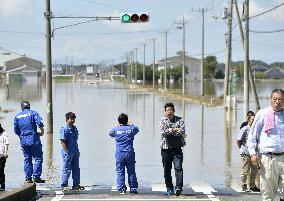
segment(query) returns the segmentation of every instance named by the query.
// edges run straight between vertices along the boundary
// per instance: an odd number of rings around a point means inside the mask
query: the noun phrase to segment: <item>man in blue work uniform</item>
[[[121,194],[125,194],[127,189],[125,185],[125,166],[127,169],[128,177],[128,181],[130,188],[130,194],[137,194],[138,184],[135,169],[135,154],[134,150],[133,145],[134,136],[139,132],[139,128],[132,124],[128,125],[128,117],[125,113],[121,113],[118,118],[119,125],[111,130],[109,133],[110,136],[115,138],[116,142],[116,152],[115,156],[116,160],[117,184],[117,189]]]
[[[14,119],[14,130],[15,134],[19,136],[21,146],[23,151],[24,159],[24,165],[25,179],[26,183],[32,183],[33,181],[37,183],[44,183],[45,181],[41,179],[42,169],[43,156],[42,147],[40,136],[43,136],[44,132],[44,126],[42,122],[42,119],[38,113],[30,109],[30,103],[27,101],[23,101],[21,104],[22,111],[17,114]],[[41,132],[37,132],[37,128],[39,128]],[[33,158],[35,162],[33,166],[33,164]]]
[[[61,182],[62,191],[67,191],[69,190],[68,185],[68,180],[72,171],[73,184],[72,189],[73,190],[82,190],[86,189],[82,186],[80,186],[80,178],[79,157],[80,155],[78,145],[78,132],[77,128],[74,124],[75,122],[76,116],[73,112],[69,112],[64,116],[66,117],[66,121],[67,123],[61,128],[60,133],[60,137],[62,148],[63,165],[62,176],[62,184]]]

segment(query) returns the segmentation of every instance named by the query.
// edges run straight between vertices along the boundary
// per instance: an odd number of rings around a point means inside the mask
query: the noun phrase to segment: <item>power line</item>
[[[264,31],[250,30],[249,31],[253,33],[274,33],[283,32],[284,31],[284,27],[283,29],[272,30],[268,31]]]
[[[83,1],[99,5],[105,7],[111,8],[127,12],[136,12],[134,11],[133,11],[125,9],[120,8],[110,5],[98,2],[91,0],[81,0]]]
[[[249,19],[252,19],[260,16],[272,11],[284,5],[284,3],[282,3],[268,10],[253,16],[250,16]]]
[[[269,47],[280,48],[284,48],[284,46],[280,46],[269,44],[255,42],[251,42],[250,43],[255,45],[253,46],[260,46]]]
[[[23,34],[33,34],[40,35],[44,35],[44,33],[42,32],[32,32],[20,31],[16,31],[4,30],[0,30],[0,33],[8,33]]]
[[[75,32],[69,33],[57,33],[57,35],[63,35],[67,34],[76,35],[101,35],[118,34],[130,34],[141,33],[158,32],[165,30],[163,29],[154,29],[152,30],[146,30],[134,31],[116,32],[110,32],[92,33],[73,33]],[[0,33],[6,33],[23,34],[31,34],[44,35],[44,33],[38,32],[30,32],[20,31],[4,30],[0,30]],[[171,28],[167,30],[178,31],[174,28]]]

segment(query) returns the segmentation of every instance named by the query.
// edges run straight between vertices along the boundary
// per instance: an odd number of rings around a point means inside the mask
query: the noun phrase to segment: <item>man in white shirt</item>
[[[276,196],[278,188],[283,188],[284,186],[284,120],[284,90],[280,89],[274,89],[271,94],[271,106],[260,110],[256,113],[255,119],[251,127],[250,132],[248,138],[248,148],[252,163],[260,166],[260,188],[263,200],[264,201],[273,201]],[[283,197],[280,201],[284,201]]]

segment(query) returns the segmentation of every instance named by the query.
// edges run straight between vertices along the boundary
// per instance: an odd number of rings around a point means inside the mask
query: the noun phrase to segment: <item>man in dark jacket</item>
[[[182,118],[174,115],[175,111],[174,104],[172,103],[166,103],[164,107],[165,111],[165,116],[161,118],[160,122],[161,138],[161,153],[164,170],[164,174],[165,182],[167,190],[166,195],[171,195],[175,194],[178,196],[181,194],[183,185],[183,167],[182,169],[183,156],[182,147],[186,145],[184,137],[186,137],[185,132],[185,127],[184,122]],[[171,171],[172,167],[173,162],[175,171],[176,179],[176,188],[174,188],[172,181]]]

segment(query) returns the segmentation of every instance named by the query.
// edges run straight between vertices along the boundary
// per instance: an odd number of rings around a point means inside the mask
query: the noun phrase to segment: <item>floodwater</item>
[[[92,85],[82,82],[73,83],[54,83],[53,93],[54,105],[54,135],[43,135],[42,140],[44,155],[43,173],[42,177],[47,180],[48,185],[56,187],[60,186],[60,178],[62,166],[61,147],[59,137],[59,130],[65,122],[65,113],[72,111],[77,115],[76,123],[79,133],[80,164],[81,172],[81,184],[86,185],[112,186],[116,184],[115,163],[114,155],[115,151],[115,142],[108,134],[109,130],[117,124],[117,117],[122,111],[129,115],[130,122],[136,124],[140,129],[134,144],[136,155],[136,169],[138,180],[140,186],[149,187],[153,184],[164,183],[159,144],[160,142],[159,121],[164,112],[163,107],[164,103],[170,101],[174,103],[176,108],[176,115],[184,117],[187,137],[187,145],[184,149],[184,186],[188,186],[192,181],[203,181],[218,187],[231,187],[238,184],[240,175],[241,162],[236,143],[236,139],[242,119],[242,105],[238,104],[236,111],[224,111],[223,107],[210,108],[178,100],[171,99],[140,90],[129,89],[118,83],[108,82]],[[2,124],[10,138],[9,155],[6,165],[6,185],[8,189],[20,187],[24,183],[23,159],[18,137],[13,133],[13,120],[16,113],[20,108],[20,102],[25,99],[30,101],[32,109],[38,111],[46,123],[46,89],[37,83],[11,83],[8,91],[4,85],[0,89],[0,106],[4,109],[14,109],[16,112],[0,113]],[[268,97],[272,89],[282,87],[284,83],[258,83],[257,87],[261,97]],[[211,86],[210,90],[218,95],[223,91],[222,87],[219,82]],[[269,104],[269,99],[265,98],[260,100],[262,108]],[[253,102],[249,109],[254,110]],[[72,185],[71,177],[68,183]]]

